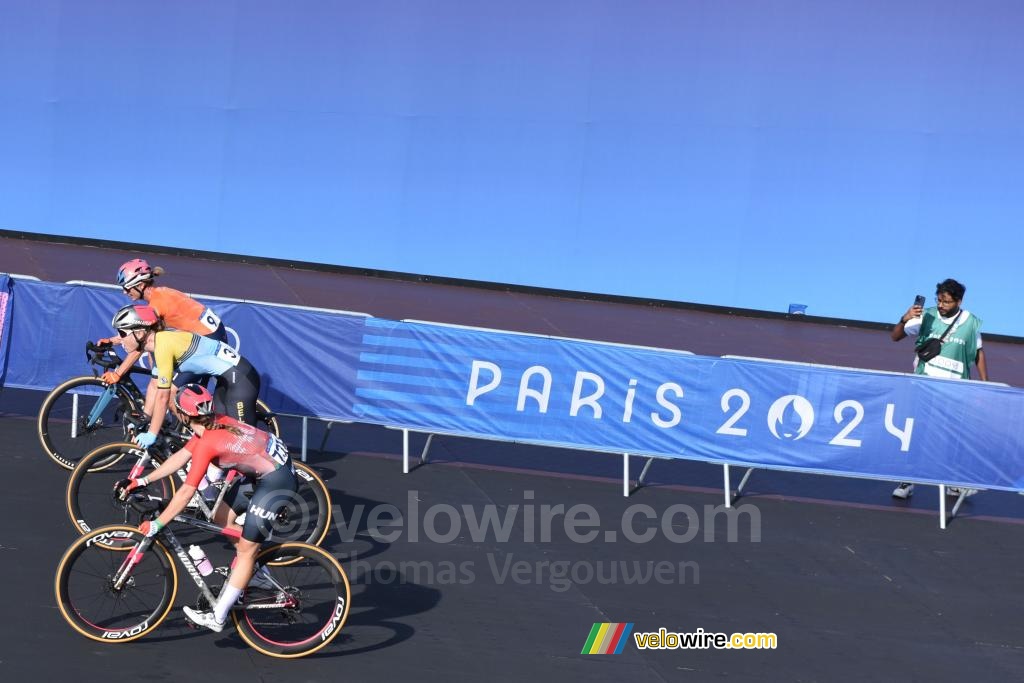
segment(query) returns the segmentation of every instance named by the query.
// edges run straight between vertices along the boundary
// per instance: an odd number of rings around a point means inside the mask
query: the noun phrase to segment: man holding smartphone
[[[982,346],[981,330],[982,320],[960,306],[966,290],[965,286],[953,279],[947,279],[937,285],[935,307],[924,309],[924,297],[919,295],[912,306],[906,311],[891,332],[892,341],[897,342],[910,335],[916,335],[918,339],[915,346],[914,373],[937,377],[969,379],[971,363],[977,365],[979,378],[983,381],[988,381],[987,367]],[[893,492],[893,497],[905,499],[912,495],[914,485],[903,482]],[[949,495],[960,495],[961,491],[953,486],[946,489]],[[933,355],[925,352],[925,346],[937,346],[937,352]]]

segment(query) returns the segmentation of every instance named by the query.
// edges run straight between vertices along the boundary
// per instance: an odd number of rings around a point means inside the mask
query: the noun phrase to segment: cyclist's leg
[[[218,630],[223,627],[228,614],[244,591],[252,577],[255,566],[255,558],[262,542],[270,536],[273,521],[284,497],[293,494],[298,486],[290,466],[283,466],[261,478],[257,484],[246,512],[246,518],[241,535],[236,544],[236,556],[227,582],[222,589],[211,616],[186,608],[186,615],[196,623]],[[237,497],[232,502],[237,505]]]
[[[215,394],[215,406],[218,410],[222,409],[228,415],[235,418],[244,423],[255,426],[256,422],[256,401],[260,388],[260,378],[256,371],[248,361],[241,359],[236,367],[229,370],[218,377],[217,390]],[[222,403],[222,408],[217,406],[218,394]]]

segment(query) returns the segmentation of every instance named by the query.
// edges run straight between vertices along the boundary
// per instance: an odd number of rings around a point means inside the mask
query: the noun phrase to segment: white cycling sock
[[[229,612],[243,591],[243,589],[235,587],[227,583],[222,588],[214,610],[214,614],[217,621],[222,623],[226,621]]]

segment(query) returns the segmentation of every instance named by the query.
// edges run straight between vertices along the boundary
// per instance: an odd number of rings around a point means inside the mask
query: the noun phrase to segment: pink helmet
[[[148,262],[142,259],[133,259],[122,264],[118,271],[117,278],[118,284],[125,289],[129,289],[143,282],[152,280],[153,276],[153,271]]]
[[[191,417],[208,416],[214,414],[214,408],[213,397],[207,389],[199,384],[191,383],[181,387],[175,398],[175,404],[180,412]]]
[[[127,330],[148,329],[154,326],[159,322],[159,318],[156,312],[151,306],[143,304],[128,304],[119,309],[114,315],[111,323],[114,328],[118,330]]]

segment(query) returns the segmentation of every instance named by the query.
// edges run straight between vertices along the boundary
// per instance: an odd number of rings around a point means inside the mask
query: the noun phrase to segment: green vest
[[[961,309],[960,317],[956,321],[953,328],[943,340],[941,353],[926,364],[915,359],[915,373],[932,376],[945,377],[970,378],[970,368],[977,358],[978,342],[982,321],[965,309]],[[949,326],[940,319],[937,308],[933,307],[924,311],[916,347],[917,349],[929,339],[941,337]]]

